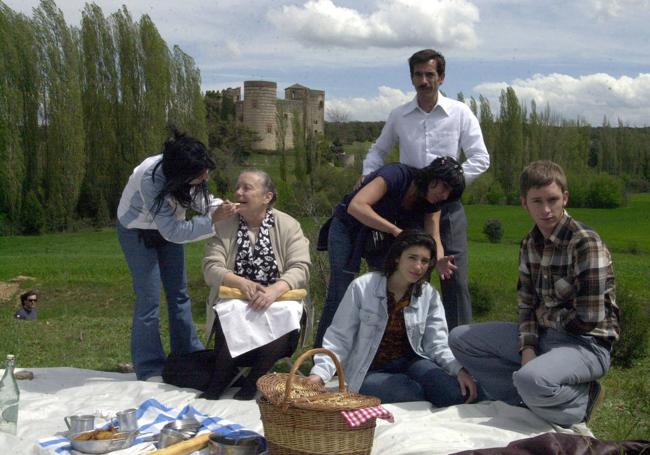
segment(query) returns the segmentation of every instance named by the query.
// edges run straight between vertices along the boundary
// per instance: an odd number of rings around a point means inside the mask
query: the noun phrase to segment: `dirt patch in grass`
[[[26,276],[19,275],[12,279],[7,282],[0,281],[0,302],[12,301],[20,286],[20,282],[30,280],[34,280],[34,278]]]

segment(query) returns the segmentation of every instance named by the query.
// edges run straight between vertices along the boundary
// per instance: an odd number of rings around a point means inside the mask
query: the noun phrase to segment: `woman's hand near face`
[[[436,265],[436,271],[440,276],[442,280],[448,279],[452,276],[454,271],[458,268],[453,262],[455,256],[445,256],[437,260]]]
[[[226,199],[212,214],[212,222],[215,223],[221,221],[230,217],[234,215],[238,212],[239,204],[237,203],[233,203]]]
[[[466,399],[465,403],[469,403],[474,401],[477,397],[477,387],[473,377],[469,374],[465,368],[461,368],[457,375],[457,380],[460,387],[461,393]]]

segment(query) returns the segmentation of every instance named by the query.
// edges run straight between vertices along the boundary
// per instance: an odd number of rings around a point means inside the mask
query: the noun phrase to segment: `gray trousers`
[[[472,323],[472,310],[468,283],[467,222],[463,204],[458,201],[444,204],[441,212],[440,229],[441,240],[445,250],[445,256],[454,255],[454,264],[459,266],[450,279],[440,280],[443,305],[449,330],[459,325]]]
[[[589,383],[605,376],[610,364],[610,351],[598,343],[594,337],[573,335],[553,329],[545,329],[540,333],[537,357],[522,367],[518,344],[518,324],[505,322],[490,322],[480,324],[459,326],[449,334],[449,345],[456,358],[482,386],[489,397],[513,405],[525,405],[534,413],[548,421],[565,427],[584,421],[588,400]]]

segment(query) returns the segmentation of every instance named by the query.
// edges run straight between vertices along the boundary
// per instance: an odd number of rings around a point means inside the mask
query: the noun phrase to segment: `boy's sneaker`
[[[601,385],[598,381],[592,381],[589,385],[588,398],[588,402],[585,415],[584,422],[588,423],[592,416],[596,408],[600,405],[604,398],[604,391]]]

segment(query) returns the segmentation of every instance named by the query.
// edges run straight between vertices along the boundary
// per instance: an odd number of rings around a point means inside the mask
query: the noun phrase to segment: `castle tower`
[[[260,150],[274,150],[276,147],[276,99],[277,85],[275,82],[263,81],[244,81],[244,96],[242,114],[243,124],[258,134],[261,140],[253,145],[254,148]]]

